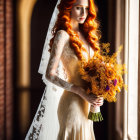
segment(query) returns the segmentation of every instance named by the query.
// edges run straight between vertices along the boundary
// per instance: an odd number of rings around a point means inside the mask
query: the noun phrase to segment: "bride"
[[[44,47],[41,61],[39,69],[39,73],[43,74],[42,78],[46,86],[46,87],[34,119],[26,136],[26,140],[30,139],[37,140],[35,139],[44,140],[95,140],[95,137],[93,129],[93,121],[89,120],[88,116],[90,104],[94,106],[103,106],[103,98],[94,96],[86,94],[86,88],[83,80],[82,80],[78,71],[79,67],[79,62],[83,60],[88,61],[95,53],[99,53],[100,49],[99,46],[97,30],[98,28],[98,24],[96,20],[96,8],[95,3],[91,0],[58,0],[58,1],[53,14],[48,31]]]

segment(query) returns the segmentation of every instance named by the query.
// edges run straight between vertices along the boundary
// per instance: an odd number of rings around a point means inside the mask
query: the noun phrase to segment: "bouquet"
[[[125,90],[127,87],[124,83],[122,76],[125,72],[126,73],[125,65],[119,64],[117,62],[117,56],[120,51],[121,51],[122,47],[123,46],[120,47],[118,51],[111,56],[108,55],[109,51],[109,44],[103,44],[103,50],[99,53],[95,53],[95,55],[87,62],[82,60],[79,71],[81,75],[82,79],[84,79],[86,82],[88,86],[87,90],[87,94],[94,94],[98,97],[102,97],[109,102],[115,102],[117,93],[119,93],[124,86]],[[90,119],[96,122],[97,121],[102,121],[103,119],[103,118],[100,111],[100,107],[91,105],[90,107],[90,111],[88,117]]]

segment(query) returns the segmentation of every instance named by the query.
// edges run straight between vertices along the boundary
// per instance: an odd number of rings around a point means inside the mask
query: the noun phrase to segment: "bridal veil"
[[[50,55],[49,51],[48,53],[49,48],[49,44],[51,37],[52,39],[52,34],[51,32],[54,25],[57,19],[58,11],[57,7],[60,2],[60,0],[58,0],[51,18],[45,41],[44,47],[42,52],[42,56],[38,72],[41,74],[42,74],[42,79],[45,84],[45,89],[43,94],[41,100],[34,118],[30,127],[27,133],[25,140],[56,140],[59,132],[59,124],[57,114],[57,110],[60,98],[64,90],[64,89],[61,88],[48,81],[45,76],[46,75],[46,71]],[[57,71],[59,77],[65,80],[67,80],[66,75],[63,68],[62,62],[60,61]]]

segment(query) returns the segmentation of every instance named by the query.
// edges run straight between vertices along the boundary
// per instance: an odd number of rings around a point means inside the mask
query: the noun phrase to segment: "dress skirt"
[[[93,121],[89,120],[88,117],[89,110],[90,104],[79,96],[74,93],[68,91],[64,91],[64,92],[61,97],[60,100],[57,113],[58,113],[58,117],[60,128],[60,130],[58,136],[58,140],[95,140],[95,137],[93,129]]]

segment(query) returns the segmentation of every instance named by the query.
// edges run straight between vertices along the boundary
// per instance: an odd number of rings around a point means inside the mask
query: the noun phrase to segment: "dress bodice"
[[[63,50],[63,52],[61,58],[63,65],[67,74],[68,80],[70,82],[74,84],[79,85],[79,86],[83,84],[83,79],[82,81],[80,75],[79,71],[80,61],[76,55],[74,51],[71,47],[69,41],[68,41],[65,46]],[[94,50],[93,52],[92,48],[90,48],[89,55],[87,52],[83,51],[82,52],[83,55],[86,60],[87,60],[94,55]]]

